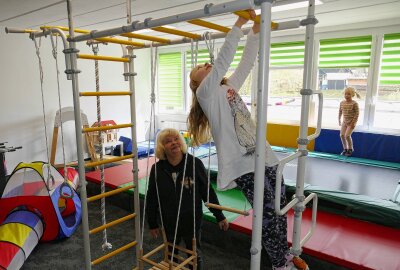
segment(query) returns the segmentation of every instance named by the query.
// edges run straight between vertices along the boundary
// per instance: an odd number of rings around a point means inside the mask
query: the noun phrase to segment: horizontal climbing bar
[[[200,39],[201,37],[201,35],[195,34],[188,32],[183,31],[169,28],[163,27],[159,26],[161,27],[157,27],[151,28],[152,30],[156,31],[170,34],[175,35],[181,36],[193,39]]]
[[[79,95],[82,96],[119,96],[128,95],[132,95],[133,92],[131,91],[118,91],[114,92],[110,91],[108,92],[104,91],[102,92],[80,92]]]
[[[102,262],[107,259],[112,257],[128,249],[137,245],[137,241],[134,241],[126,245],[121,247],[116,250],[109,253],[91,262],[92,265],[96,265]]]
[[[99,41],[107,43],[111,43],[127,45],[139,47],[144,47],[145,45],[145,43],[141,42],[132,41],[120,39],[104,37],[105,38],[99,38],[94,40]]]
[[[118,194],[133,188],[136,186],[132,185],[129,185],[124,187],[115,189],[104,193],[92,196],[87,199],[87,202],[92,202],[100,199],[103,198]]]
[[[236,213],[241,215],[248,216],[249,214],[249,212],[244,210],[240,210],[233,208],[223,206],[215,204],[210,203],[206,203],[205,206],[211,208],[222,210],[224,210],[229,212]]]
[[[101,131],[117,129],[124,128],[128,128],[133,126],[133,124],[129,123],[131,124],[119,124],[115,125],[101,126],[85,128],[84,127],[82,131],[85,133],[97,131]]]
[[[124,37],[140,39],[145,40],[157,42],[162,43],[170,43],[170,40],[168,39],[152,36],[145,35],[133,33],[125,33],[120,35],[120,36],[124,36]]]
[[[128,215],[113,221],[105,224],[101,226],[95,228],[89,231],[89,234],[94,234],[102,231],[113,226],[121,223],[134,218],[136,217],[136,214],[134,213],[129,215]]]
[[[132,158],[135,156],[132,154],[128,155],[126,155],[121,157],[117,157],[104,160],[92,162],[86,163],[85,166],[86,168],[91,167],[95,167],[97,166],[111,163],[128,159]]]
[[[91,55],[87,54],[77,54],[77,57],[81,59],[96,60],[112,61],[119,62],[129,62],[129,59],[127,58],[116,57],[106,56]]]
[[[107,43],[111,43],[129,45],[139,47],[143,47],[146,45],[144,44],[145,43],[126,40],[119,39],[107,37],[103,37],[101,38],[97,38],[94,40]],[[59,26],[43,26],[39,28],[43,29],[42,30],[46,29],[57,28],[64,31],[69,31],[69,27]],[[74,33],[90,34],[91,31],[87,30],[74,28]]]
[[[101,37],[105,37],[119,35],[125,33],[132,32],[155,27],[168,25],[181,22],[185,22],[192,19],[197,19],[211,16],[220,14],[231,13],[238,10],[246,10],[254,7],[254,3],[251,1],[236,0],[230,2],[218,4],[210,5],[206,5],[202,8],[196,10],[192,10],[184,13],[172,15],[167,17],[157,19],[153,19],[149,18],[142,22],[137,22],[123,26],[118,27],[109,29],[101,30],[87,34],[77,36],[71,39],[76,42],[84,41]]]
[[[228,33],[231,29],[227,27],[223,26],[213,23],[198,19],[193,19],[195,20],[189,20],[188,23],[204,27],[215,30],[225,33]]]
[[[243,18],[251,20],[257,22],[255,23],[260,23],[260,15],[257,15],[255,19],[253,19],[251,18],[249,13],[246,11],[237,11],[233,13]],[[279,24],[274,22],[271,22],[271,29],[275,29],[277,28]]]

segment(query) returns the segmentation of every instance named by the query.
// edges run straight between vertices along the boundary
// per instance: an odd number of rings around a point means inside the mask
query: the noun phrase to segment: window
[[[351,86],[355,88],[361,96],[361,100],[357,100],[360,108],[360,114],[357,125],[363,125],[364,111],[365,99],[367,88],[368,71],[370,63],[371,47],[372,36],[363,36],[359,37],[354,37],[331,39],[320,40],[319,66],[318,83],[319,89],[323,90],[324,97],[324,101],[322,125],[325,127],[338,127],[338,110],[340,102],[343,100],[343,91],[345,87]]]
[[[250,111],[251,103],[251,91],[252,71],[240,89],[240,93],[243,100],[247,105]],[[237,67],[239,63],[243,53],[243,45],[237,48],[233,61],[225,77],[229,77],[234,71]],[[186,51],[186,71],[187,85],[188,93],[191,92],[189,86],[190,81],[189,77],[192,67],[191,51]],[[199,50],[197,58],[197,64],[203,64],[210,61],[208,50],[204,49],[205,50]],[[191,100],[191,94],[187,96],[189,96],[189,100]],[[190,102],[187,103],[190,104]]]
[[[159,111],[165,113],[178,113],[184,111],[184,100],[182,68],[183,68],[182,61],[182,53],[178,52],[171,53],[159,53],[158,83],[158,101]]]
[[[190,80],[189,76],[192,69],[192,51],[186,51],[186,67],[185,71],[186,77],[186,94],[187,92],[186,99],[187,108],[186,106],[186,112],[189,112],[192,100],[192,92],[189,86]],[[197,65],[206,63],[210,63],[210,57],[207,49],[201,49],[203,50],[198,50],[197,55]],[[193,60],[196,64],[196,59],[194,59]],[[193,58],[196,57],[193,54]]]
[[[271,68],[270,73],[270,90],[268,104],[268,118],[269,122],[300,122],[301,102],[301,98],[300,91],[302,87],[303,79],[304,46],[304,42],[288,42],[286,43],[275,43],[271,44],[271,49],[270,64]]]
[[[251,71],[242,86],[239,92],[243,101],[244,101],[247,106],[250,112],[251,110],[251,100],[252,78],[253,72]],[[242,57],[244,46],[239,46],[236,51],[233,61],[230,66],[226,75],[226,77],[227,77],[231,76],[237,67]]]
[[[387,128],[400,129],[400,33],[395,34],[388,34],[384,35],[381,63],[379,84],[377,100],[375,108],[374,127],[381,128]]]

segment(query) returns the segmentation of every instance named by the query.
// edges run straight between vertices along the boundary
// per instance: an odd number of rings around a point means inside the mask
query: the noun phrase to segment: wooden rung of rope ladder
[[[100,92],[80,92],[79,95],[82,96],[117,96],[132,95],[133,92],[131,91],[104,91]]]
[[[110,258],[128,249],[137,245],[137,241],[134,241],[130,243],[119,248],[118,249],[111,252],[91,262],[92,265],[96,265],[104,261],[105,260]]]
[[[107,159],[104,159],[99,161],[86,163],[85,166],[87,168],[91,167],[95,167],[101,165],[107,164],[124,160],[133,158],[134,156],[134,154],[129,154],[131,155],[126,155],[124,156]]]
[[[89,234],[94,234],[102,231],[113,226],[121,223],[134,218],[136,217],[136,213],[132,213],[132,214],[127,215],[123,217],[113,221],[100,226],[93,229],[89,231]]]
[[[165,27],[155,27],[150,29],[152,29],[152,30],[165,33],[181,36],[193,39],[200,39],[201,37],[201,35],[195,34],[188,32],[183,31],[169,28]]]
[[[247,11],[235,11],[234,14],[243,18],[251,20],[257,22],[255,23],[260,23],[260,15],[257,15],[255,19],[253,20],[250,16],[249,12]],[[271,28],[276,30],[279,25],[278,23],[272,22],[271,23]]]
[[[215,30],[225,33],[228,33],[231,29],[227,27],[216,24],[202,20],[198,19],[193,19],[195,20],[191,20],[187,21],[188,23],[204,27]]]
[[[159,262],[155,262],[149,258],[155,254],[160,251],[164,251],[165,254],[172,255],[168,252],[168,248],[173,246],[170,242],[165,242],[148,253],[140,258],[140,260],[153,266],[153,267],[149,269],[158,270],[176,270],[181,269],[186,270],[190,269],[184,266],[189,265],[193,265],[193,269],[197,269],[197,259],[196,252],[176,245],[175,248],[186,253],[190,255],[188,258],[184,258],[175,254],[174,257],[181,261],[180,263],[174,262],[171,263],[166,256],[165,256],[163,261]],[[193,245],[195,248],[195,240]]]
[[[110,130],[115,129],[126,128],[133,127],[133,124],[129,123],[131,124],[119,124],[115,125],[101,126],[92,127],[84,128],[81,130],[85,133],[89,132],[102,131]]]
[[[85,54],[77,54],[77,56],[79,59],[96,60],[112,61],[119,62],[129,62],[129,59],[127,58],[116,57],[106,56],[93,55]]]
[[[113,190],[100,194],[92,196],[87,199],[87,202],[92,202],[100,199],[103,198],[118,194],[127,190],[134,188],[135,187],[132,183],[132,185],[130,185]]]
[[[235,208],[227,207],[215,204],[209,203],[205,203],[205,206],[209,208],[212,208],[226,211],[239,214],[241,215],[248,216],[249,214],[249,212],[245,210],[240,210]]]

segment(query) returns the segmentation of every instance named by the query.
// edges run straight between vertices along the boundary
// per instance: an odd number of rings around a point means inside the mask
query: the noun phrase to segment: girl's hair
[[[344,92],[348,91],[350,92],[352,97],[357,96],[357,98],[361,99],[359,98],[361,98],[360,94],[356,91],[356,89],[352,87],[348,87],[346,88],[345,88]]]
[[[167,128],[162,130],[158,133],[156,147],[155,154],[157,158],[161,160],[165,160],[166,158],[164,144],[164,140],[165,140],[167,136],[178,136],[180,142],[182,154],[187,152],[187,146],[183,137],[182,134],[180,134],[178,130],[171,128]]]
[[[198,146],[208,141],[210,137],[210,127],[209,122],[200,105],[198,101],[196,96],[195,91],[191,90],[193,91],[191,108],[188,117],[188,129],[191,136],[193,146]]]
[[[201,82],[200,83],[192,79],[192,74],[195,69],[193,69],[189,75],[190,79],[190,83],[189,85],[192,91],[192,103],[190,111],[188,117],[188,128],[190,133],[192,137],[192,142],[194,146],[198,146],[208,141],[211,137],[210,126],[209,121],[202,109],[198,101],[196,96],[196,92]],[[225,76],[219,84],[223,85],[227,84],[227,79]]]

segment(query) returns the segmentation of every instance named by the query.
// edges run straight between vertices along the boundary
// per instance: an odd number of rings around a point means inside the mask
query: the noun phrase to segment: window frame
[[[326,31],[315,34],[313,56],[313,62],[311,74],[311,88],[316,89],[318,84],[319,52],[319,44],[321,39],[330,39],[350,37],[363,36],[369,35],[372,36],[371,45],[370,64],[368,70],[367,84],[365,100],[364,110],[364,116],[362,125],[357,126],[356,130],[363,132],[369,132],[381,134],[399,134],[400,130],[388,127],[384,128],[374,127],[375,115],[376,108],[375,103],[378,94],[379,86],[379,75],[382,55],[383,38],[385,34],[391,34],[399,32],[397,28],[393,26],[385,26],[372,29],[357,29],[330,31]],[[251,99],[252,104],[251,109],[252,117],[256,116],[256,105],[258,82],[258,63],[257,61],[253,70]],[[187,115],[190,106],[191,98],[191,92],[187,87],[188,83],[186,78],[185,63],[183,64],[184,68],[181,74],[184,78],[183,92],[185,97],[184,104],[185,110],[181,112],[176,112],[175,115]],[[271,43],[294,42],[305,39],[303,34],[295,34],[288,36],[279,36],[271,38]],[[160,48],[158,53],[175,52],[182,52],[182,61],[184,62],[184,58],[183,54],[190,49],[190,44],[183,44],[172,47],[168,47]],[[317,103],[315,94],[311,99],[310,105],[309,124],[316,122],[316,108],[315,104]],[[219,50],[222,45],[222,41],[216,40],[215,45],[216,56]],[[296,119],[289,123],[280,121],[277,123],[290,124],[299,124],[301,119]],[[169,113],[157,110],[157,114],[168,115],[173,115]],[[199,45],[199,50],[205,49],[205,45]],[[271,66],[271,70],[282,68]],[[240,41],[239,46],[244,45],[244,41]],[[303,66],[297,66],[289,68],[303,68]],[[322,128],[333,128],[322,125]],[[268,121],[275,121],[269,118]],[[157,87],[159,81],[157,77]],[[281,67],[285,69],[290,67]]]

